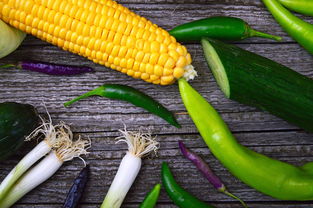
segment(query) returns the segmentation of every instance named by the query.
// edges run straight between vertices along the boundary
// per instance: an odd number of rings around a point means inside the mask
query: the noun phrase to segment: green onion
[[[11,206],[26,194],[33,189],[51,177],[62,165],[66,161],[72,160],[73,158],[78,157],[82,154],[87,154],[86,148],[91,144],[88,140],[82,140],[80,139],[76,141],[68,140],[64,144],[63,142],[62,146],[57,149],[52,151],[43,159],[36,165],[24,174],[10,190],[3,200],[0,201],[0,208],[7,208]],[[64,136],[69,136],[68,132],[64,132]]]
[[[44,135],[44,140],[42,141],[19,162],[3,181],[0,186],[0,207],[3,208],[9,207],[31,190],[53,175],[60,167],[64,162],[72,159],[82,154],[87,154],[86,149],[90,143],[89,141],[78,139],[77,141],[73,141],[73,134],[69,126],[68,126],[62,122],[60,124],[53,126],[50,115],[48,114],[49,118],[49,122],[42,121],[43,124],[34,130],[25,140],[30,140]],[[47,154],[49,155],[41,160]],[[33,165],[39,161],[35,166]]]
[[[68,133],[70,128],[63,123],[58,124],[60,125],[53,126],[50,115],[48,114],[49,118],[49,122],[45,122],[42,118],[42,124],[31,133],[25,140],[30,140],[38,137],[39,134],[42,134],[44,136],[44,140],[42,141],[18,163],[15,167],[7,176],[3,181],[0,186],[0,201],[3,199],[9,190],[18,179],[34,164],[40,159],[50,152],[52,148],[57,148],[68,138],[60,136],[61,132],[66,128]]]
[[[147,155],[152,151],[157,151],[159,143],[155,141],[155,138],[151,138],[151,134],[146,134],[139,132],[135,132],[127,131],[125,127],[125,131],[121,130],[122,136],[117,138],[119,142],[123,142],[127,143],[128,147],[128,151],[122,160],[118,169],[118,171],[100,208],[119,208],[121,205],[126,195],[133,183],[138,174],[141,167],[141,158]]]

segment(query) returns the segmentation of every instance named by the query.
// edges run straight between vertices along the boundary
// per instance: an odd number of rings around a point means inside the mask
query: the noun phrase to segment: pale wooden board
[[[229,189],[244,200],[252,207],[276,208],[281,207],[312,207],[311,202],[292,202],[276,200],[251,189],[232,176],[220,164],[210,153],[198,134],[188,115],[177,115],[178,119],[182,126],[181,130],[174,128],[161,119],[127,103],[94,97],[84,100],[67,109],[61,105],[72,98],[105,83],[116,83],[129,85],[145,92],[176,113],[185,112],[179,96],[177,85],[162,87],[143,82],[95,64],[81,57],[66,52],[32,37],[28,36],[21,47],[11,55],[1,60],[0,64],[30,59],[59,63],[91,66],[97,69],[95,73],[69,77],[56,77],[14,69],[0,70],[0,101],[18,101],[35,105],[43,116],[45,111],[42,104],[44,102],[55,122],[62,120],[71,124],[75,132],[80,133],[84,137],[90,137],[93,143],[90,153],[86,159],[91,165],[91,177],[81,207],[85,208],[98,207],[107,191],[126,149],[125,144],[114,144],[114,137],[119,136],[118,129],[123,128],[124,122],[130,130],[136,130],[141,126],[148,127],[161,143],[161,147],[158,156],[144,160],[141,172],[125,201],[124,207],[137,207],[148,190],[156,183],[160,182],[160,166],[162,161],[169,162],[174,174],[181,185],[201,199],[219,207],[241,207],[236,201],[217,192],[202,177],[189,162],[182,157],[177,147],[177,140],[184,140],[191,149],[203,156],[223,180]],[[235,43],[241,47],[272,59],[312,78],[313,60],[311,56],[284,33],[264,7],[260,1],[230,0],[186,0],[182,1],[168,0],[128,0],[121,3],[166,29],[188,21],[214,15],[225,15],[243,18],[256,29],[280,35],[285,39],[281,43],[257,38],[250,39]],[[217,86],[205,62],[201,47],[196,44],[188,44],[187,47],[194,59],[194,64],[200,76],[192,82],[193,86],[208,99],[221,114],[241,143],[260,153],[294,164],[300,165],[313,160],[312,154],[313,142],[312,135],[267,113],[226,99]],[[53,177],[23,198],[15,207],[45,207],[49,208],[60,207],[73,179],[83,165],[78,159],[65,164]],[[27,144],[19,153],[8,160],[0,163],[0,181],[23,155],[27,153],[34,144]],[[163,191],[157,207],[175,207]],[[300,16],[311,23],[311,18]]]

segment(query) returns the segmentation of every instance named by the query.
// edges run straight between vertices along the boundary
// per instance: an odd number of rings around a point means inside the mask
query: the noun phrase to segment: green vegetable
[[[25,33],[10,26],[5,23],[0,19],[0,58],[2,58],[6,56],[12,52],[19,46],[26,36],[26,33]]]
[[[229,44],[226,44],[216,40],[210,39],[203,39],[202,44],[206,59],[218,84],[226,96],[241,103],[257,107],[273,114],[308,131],[313,132],[313,80],[271,60]]]
[[[182,127],[176,120],[173,114],[162,105],[149,96],[145,94],[134,88],[125,85],[113,84],[107,84],[99,87],[80,96],[70,101],[65,103],[64,106],[66,107],[79,100],[87,97],[96,95],[108,98],[121,100],[129,102],[136,106],[146,109],[147,111],[156,115],[162,118],[170,124],[178,128]]]
[[[192,119],[205,142],[218,160],[235,176],[245,183],[259,191],[278,199],[287,200],[313,200],[313,162],[308,163],[300,167],[296,167],[284,162],[272,159],[261,154],[255,152],[243,146],[237,142],[225,123],[213,107],[183,79],[179,79],[179,87],[182,99],[187,110]]]
[[[311,0],[279,0],[279,2],[289,9],[297,12],[300,13],[308,15],[313,16],[313,1]]]
[[[23,104],[11,102],[0,103],[0,160],[2,160],[14,153],[18,150],[24,142],[25,137],[33,131],[39,124],[39,117],[36,110],[33,106],[27,104]]]
[[[313,55],[313,25],[306,22],[297,17],[290,12],[285,8],[276,0],[262,0],[270,12],[276,20],[289,35],[301,45],[309,52]]]
[[[201,38],[206,37],[214,38],[224,40],[239,40],[251,37],[260,37],[272,39],[280,41],[282,37],[272,35],[257,31],[253,29],[243,20],[238,18],[233,17],[219,16],[211,17],[194,21],[180,25],[169,31],[169,33],[175,37],[178,41],[187,42],[201,41]]]
[[[140,208],[154,208],[157,202],[160,192],[161,186],[160,184],[156,184],[152,190],[147,194],[144,200],[140,205]]]
[[[177,184],[167,164],[168,163],[163,162],[162,165],[162,170],[161,174],[162,180],[163,185],[168,195],[179,208],[213,208],[213,206],[211,206],[201,201],[197,198],[189,193]]]

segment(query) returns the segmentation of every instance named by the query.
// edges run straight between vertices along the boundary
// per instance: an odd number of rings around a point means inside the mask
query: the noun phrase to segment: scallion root
[[[128,152],[136,156],[141,158],[144,157],[154,150],[155,154],[158,148],[159,148],[159,144],[155,139],[155,137],[152,137],[150,132],[146,133],[142,133],[141,131],[136,132],[134,131],[127,131],[126,127],[125,126],[124,130],[119,130],[122,134],[122,136],[115,138],[118,140],[117,143],[121,142],[125,142],[128,146]]]

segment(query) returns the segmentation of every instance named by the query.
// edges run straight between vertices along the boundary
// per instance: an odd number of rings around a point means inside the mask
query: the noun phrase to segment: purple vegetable
[[[92,68],[83,66],[77,66],[61,65],[48,63],[44,62],[30,61],[23,61],[18,64],[18,66],[21,68],[27,70],[39,72],[51,75],[74,75],[88,72],[92,72],[93,70]]]
[[[223,183],[218,176],[214,174],[214,173],[206,162],[199,156],[187,148],[182,141],[179,141],[179,146],[182,153],[185,157],[191,161],[204,176],[217,190],[233,198],[238,200],[244,207],[247,207],[247,205],[240,199],[234,195],[229,192],[228,191]]]
[[[221,192],[225,191],[225,187],[221,180],[216,176],[205,161],[200,157],[188,149],[186,147],[182,141],[179,141],[179,146],[182,153],[185,157],[194,163],[194,164],[200,171],[204,176],[217,190]]]
[[[87,165],[86,167],[82,169],[77,178],[75,179],[73,184],[70,190],[69,191],[65,201],[62,208],[74,208],[78,207],[78,205],[84,191],[84,189],[87,183],[89,174],[89,166]]]
[[[88,67],[84,66],[75,66],[65,65],[53,64],[44,62],[32,61],[21,61],[23,62],[18,62],[20,63],[16,65],[14,64],[8,64],[0,66],[0,68],[18,67],[26,70],[39,72],[51,75],[75,75],[94,71],[93,68]]]

